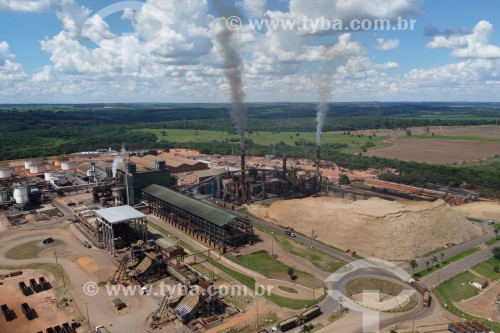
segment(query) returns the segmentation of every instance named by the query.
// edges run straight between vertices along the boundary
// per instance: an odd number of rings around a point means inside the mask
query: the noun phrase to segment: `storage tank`
[[[126,188],[124,187],[115,187],[111,189],[112,195],[116,200],[122,202],[120,203],[125,203],[126,201]]]
[[[29,170],[31,165],[31,164],[34,162],[30,160],[26,160],[25,162],[24,160],[24,169],[25,169]]]
[[[31,174],[37,174],[45,172],[46,169],[45,164],[46,163],[32,163],[29,169]]]
[[[12,176],[12,169],[10,168],[0,168],[0,179],[4,178],[8,178]]]
[[[87,170],[87,173],[86,173],[88,177],[94,177],[95,174],[93,170]]]
[[[45,171],[44,176],[45,181],[49,181],[57,174],[54,172],[46,172]]]
[[[56,167],[60,167],[62,162],[62,159],[61,158],[58,158],[54,159],[54,164]]]
[[[13,195],[16,202],[16,203],[21,205],[22,206],[23,206],[28,203],[28,189],[25,187],[18,187],[20,188],[15,188],[14,191]]]
[[[68,178],[64,175],[59,175],[57,174],[49,180],[55,185],[60,186],[62,186],[68,184],[69,182]]]
[[[63,161],[61,164],[61,169],[65,171],[72,170],[74,170],[76,167],[76,162],[72,161]]]
[[[0,188],[0,202],[7,202],[8,200],[8,193],[6,189],[4,188]]]

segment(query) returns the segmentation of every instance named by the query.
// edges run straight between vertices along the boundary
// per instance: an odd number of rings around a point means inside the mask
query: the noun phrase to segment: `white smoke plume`
[[[327,104],[329,100],[332,96],[332,76],[328,74],[323,74],[320,79],[319,92],[319,102],[317,106],[316,129],[316,143],[319,148],[321,141],[321,137],[322,131],[327,114],[328,110],[328,104]]]

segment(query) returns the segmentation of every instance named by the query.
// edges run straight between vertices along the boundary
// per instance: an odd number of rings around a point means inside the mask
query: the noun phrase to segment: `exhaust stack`
[[[321,191],[320,190],[320,146],[317,146],[316,151],[316,176],[317,192]]]
[[[283,155],[283,180],[286,180],[287,176],[287,157],[285,152]]]
[[[245,172],[246,174],[245,165],[245,150],[242,150],[241,153],[241,182],[242,198],[242,202],[245,203],[247,198],[246,197],[246,177]]]

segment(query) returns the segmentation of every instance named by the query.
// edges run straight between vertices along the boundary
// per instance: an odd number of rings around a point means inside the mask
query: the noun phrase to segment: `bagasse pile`
[[[443,201],[439,200],[433,203],[423,202],[394,202],[375,198],[353,202],[348,202],[337,198],[319,197],[275,202],[268,208],[256,205],[249,207],[249,211],[254,215],[278,225],[292,227],[297,231],[309,236],[313,231],[319,241],[345,250],[350,249],[365,257],[375,257],[390,260],[408,260],[425,254],[449,243],[459,243],[473,239],[482,234],[481,229],[470,222],[463,216]]]

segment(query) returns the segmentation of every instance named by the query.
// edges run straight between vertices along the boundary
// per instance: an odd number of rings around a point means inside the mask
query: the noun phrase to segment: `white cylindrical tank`
[[[92,170],[87,170],[87,176],[90,177],[94,177],[94,171]]]
[[[13,195],[15,200],[17,204],[23,205],[23,206],[28,203],[28,189],[25,187],[18,187],[20,188],[15,188],[14,191]]]
[[[64,176],[57,175],[56,174],[54,178],[53,176],[50,180],[53,184],[59,186],[63,186],[69,183],[69,181],[67,177],[63,175]]]
[[[33,161],[29,160],[25,160],[27,161],[24,161],[24,169],[25,169],[29,170],[31,165],[32,165]]]
[[[29,169],[31,174],[38,174],[44,172],[45,172],[46,169],[45,164],[32,163]]]
[[[57,174],[53,172],[46,172],[45,171],[44,176],[45,181],[50,181],[52,177],[53,177]]]
[[[10,168],[0,168],[0,179],[4,178],[8,178],[12,176],[12,169]]]
[[[4,188],[0,188],[0,202],[4,202],[8,201],[8,193],[6,189]]]
[[[72,170],[74,170],[76,167],[76,162],[72,161],[63,161],[61,164],[61,169],[65,171]]]

